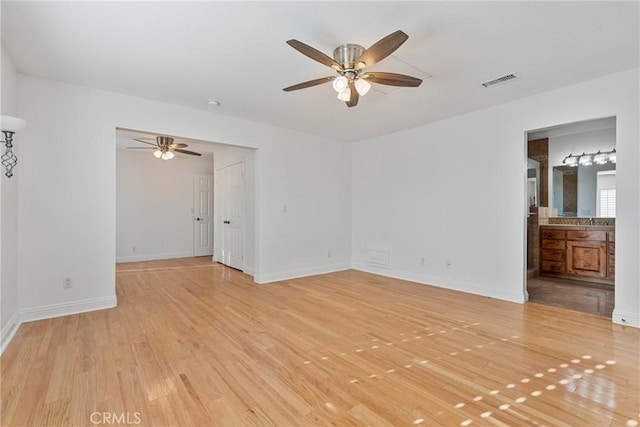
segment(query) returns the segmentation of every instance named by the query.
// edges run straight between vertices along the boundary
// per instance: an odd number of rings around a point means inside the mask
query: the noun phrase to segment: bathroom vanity
[[[598,218],[575,218],[572,225],[569,221],[565,223],[540,225],[540,261],[539,272],[541,276],[553,276],[614,285],[615,275],[615,226],[609,221],[598,221]]]

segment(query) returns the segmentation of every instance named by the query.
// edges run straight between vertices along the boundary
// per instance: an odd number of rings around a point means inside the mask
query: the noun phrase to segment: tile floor
[[[614,287],[611,285],[601,284],[565,279],[538,276],[528,279],[527,286],[529,297],[529,301],[549,305],[606,317],[610,318],[613,312],[614,300]]]

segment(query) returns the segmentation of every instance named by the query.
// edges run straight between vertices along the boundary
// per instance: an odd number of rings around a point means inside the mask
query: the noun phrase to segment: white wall
[[[254,277],[258,282],[348,268],[350,259],[349,216],[350,149],[343,143],[324,138],[159,102],[26,76],[19,76],[18,89],[20,115],[30,123],[23,133],[24,149],[21,153],[19,282],[22,311],[26,319],[112,305],[115,301],[116,211],[116,152],[114,148],[116,128],[141,129],[188,138],[258,148],[260,153],[256,179],[257,223],[256,252],[261,255]],[[73,289],[62,289],[62,278],[70,275],[75,283]],[[283,204],[289,204],[291,216],[285,219],[280,211]],[[328,247],[334,249],[329,260],[325,252]]]
[[[549,138],[549,181],[550,206],[556,207],[556,203],[554,203],[552,187],[553,183],[553,167],[562,165],[563,160],[568,154],[578,155],[584,152],[589,153],[594,153],[598,151],[610,151],[616,147],[616,128],[603,129],[566,135]],[[605,165],[578,166],[578,196],[577,215],[587,217],[596,216],[596,201],[595,197],[596,187],[596,171],[615,169],[615,165],[609,163]]]
[[[257,269],[262,272],[254,278],[261,283],[287,278],[320,273],[326,270],[337,270],[350,267],[350,219],[351,213],[350,192],[351,150],[349,144],[340,142],[335,145],[314,144],[303,151],[298,149],[287,149],[288,141],[273,141],[275,150],[257,150],[258,189],[258,232],[260,236],[269,234],[270,240],[261,239],[257,254]],[[286,257],[281,256],[282,248],[288,248]],[[293,148],[304,141],[293,142]],[[313,233],[299,231],[313,229]],[[265,168],[272,170],[267,175]],[[305,250],[294,250],[300,246]]]
[[[116,262],[174,258],[194,256],[193,186],[195,174],[204,174],[213,175],[213,154],[205,154],[199,158],[177,154],[174,159],[167,161],[159,160],[152,155],[152,150],[144,151],[116,150]]]
[[[18,166],[13,169],[13,178],[6,178],[4,168],[0,172],[0,233],[1,237],[0,260],[0,354],[17,328],[18,320],[18,221],[18,184],[21,164],[20,147],[23,142],[20,134],[14,134],[14,153],[18,158]],[[2,45],[1,54],[1,82],[0,87],[1,115],[17,116],[17,72],[12,60]],[[4,145],[0,146],[4,151]]]
[[[613,116],[617,117],[618,193],[616,247],[616,284],[614,322],[640,325],[640,277],[638,263],[640,253],[638,148],[639,132],[639,71],[634,69],[397,133],[354,143],[352,155],[352,257],[355,268],[519,302],[526,300],[525,285],[526,171],[525,132],[571,122]],[[367,250],[372,247],[390,248],[391,268],[386,269],[367,266]],[[453,260],[453,269],[445,268],[445,260]]]

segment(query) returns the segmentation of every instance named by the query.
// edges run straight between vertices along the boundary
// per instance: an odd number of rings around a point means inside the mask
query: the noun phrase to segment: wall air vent
[[[510,74],[498,78],[481,84],[483,86],[487,88],[504,83],[511,80],[515,79],[517,76],[514,74]]]

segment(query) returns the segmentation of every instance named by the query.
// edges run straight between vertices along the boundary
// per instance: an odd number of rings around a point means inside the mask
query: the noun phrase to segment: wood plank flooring
[[[608,319],[532,303],[520,305],[353,271],[347,271],[264,285],[255,285],[248,276],[203,258],[120,264],[117,269],[118,308],[23,324],[0,360],[2,377],[1,392],[2,426],[133,425],[176,426],[466,426],[470,425],[505,426],[532,425],[561,426],[636,426],[640,420],[640,337],[638,329],[612,324]]]

